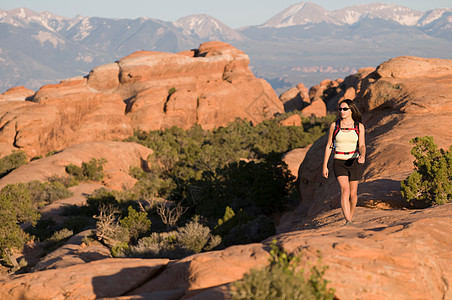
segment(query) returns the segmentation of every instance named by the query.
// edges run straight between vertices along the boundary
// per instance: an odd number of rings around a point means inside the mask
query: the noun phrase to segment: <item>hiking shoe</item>
[[[344,225],[345,226],[347,226],[353,224],[353,222],[352,221],[348,221],[348,219]]]

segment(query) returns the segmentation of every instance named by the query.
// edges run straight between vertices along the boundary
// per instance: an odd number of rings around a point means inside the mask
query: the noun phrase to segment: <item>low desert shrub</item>
[[[27,158],[25,152],[21,151],[13,151],[11,154],[4,157],[0,159],[0,178],[4,177],[6,175],[15,169],[27,163]]]
[[[127,229],[129,233],[129,238],[131,241],[135,241],[149,231],[151,227],[151,220],[149,220],[146,212],[142,211],[138,212],[130,205],[128,208],[128,215],[120,220],[120,226]]]
[[[134,257],[153,258],[165,258],[176,259],[181,258],[189,254],[181,248],[177,243],[177,231],[172,231],[170,232],[160,232],[162,233],[153,232],[150,236],[144,237],[139,240],[137,244],[131,247],[130,256]]]
[[[37,204],[41,204],[45,202],[47,203],[51,203],[57,200],[72,197],[73,193],[67,189],[68,188],[59,181],[47,182],[40,182],[36,180],[30,182],[26,184],[30,192],[33,203]]]
[[[47,181],[50,183],[58,182],[68,188],[74,186],[78,185],[80,183],[72,176],[58,176],[54,175],[47,178]]]
[[[231,207],[236,210],[242,209],[252,216],[257,216],[261,214],[269,215],[273,213],[283,211],[288,200],[289,193],[294,187],[294,176],[290,174],[287,165],[282,161],[275,159],[270,159],[260,162],[249,162],[241,161],[237,163],[232,163],[221,169],[217,169],[215,174],[209,176],[210,172],[204,172],[201,180],[194,182],[194,185],[202,187],[202,191],[199,201],[195,208],[199,215],[207,216],[218,220],[224,213],[227,206]]]
[[[118,216],[123,216],[127,214],[128,202],[124,201],[117,196],[118,192],[109,190],[104,188],[96,189],[92,194],[87,197],[86,205],[81,207],[81,213],[88,216],[99,215],[101,207],[110,207],[115,210]]]
[[[128,256],[130,252],[130,248],[128,244],[125,242],[120,242],[111,248],[110,252],[112,256],[112,257],[119,258],[127,257]]]
[[[184,226],[179,228],[175,231],[165,232],[158,233],[154,232],[149,236],[144,237],[138,240],[137,244],[130,247],[130,257],[136,257],[157,258],[164,257],[172,259],[179,259],[189,255],[203,251],[210,251],[221,243],[221,238],[216,235],[212,235],[209,228],[199,223],[198,218],[195,218]]]
[[[242,280],[233,283],[230,293],[233,300],[265,300],[269,299],[276,300],[283,300],[292,299],[297,300],[314,299],[334,299],[334,290],[327,287],[327,282],[323,277],[326,268],[314,266],[307,272],[303,269],[299,269],[300,256],[295,256],[287,253],[282,249],[278,247],[275,241],[270,245],[272,248],[271,253],[270,265],[260,270],[252,270],[244,276]]]
[[[197,218],[195,218],[192,220],[183,227],[179,228],[177,231],[178,243],[183,247],[188,250],[194,253],[199,253],[204,250],[207,251],[211,250],[217,246],[221,243],[221,239],[219,236],[215,236],[210,233],[209,227],[200,224]]]
[[[63,244],[73,235],[73,231],[70,230],[66,228],[61,229],[61,230],[54,232],[52,236],[47,240],[46,239],[45,247],[46,251],[51,251],[58,248],[59,247]]]
[[[77,180],[82,181],[101,181],[104,176],[103,170],[103,166],[107,161],[103,158],[99,159],[93,158],[88,163],[84,162],[82,163],[81,167],[75,166],[77,165],[71,164],[66,166],[66,172],[71,175]]]
[[[129,174],[138,180],[134,187],[131,191],[138,197],[142,199],[151,199],[154,197],[163,197],[165,198],[169,196],[171,190],[175,189],[176,185],[173,180],[167,177],[161,176],[162,172],[158,165],[156,165],[156,162],[152,162],[154,167],[146,173],[143,169],[136,167],[130,167]],[[149,159],[155,159],[152,155]]]
[[[189,208],[184,207],[179,203],[175,205],[171,203],[160,202],[160,203],[155,206],[157,213],[161,219],[162,223],[166,225],[167,230],[169,230],[175,227],[177,223],[182,216],[188,209]]]
[[[168,92],[168,96],[169,96],[175,93],[176,92],[176,88],[174,87],[173,87],[169,89]]]
[[[406,179],[401,182],[401,194],[407,201],[411,201],[417,204],[428,206],[446,203],[452,201],[452,146],[450,146],[449,151],[443,149],[439,149],[430,135],[422,138],[416,137],[409,142],[414,145],[410,153],[415,157],[414,164],[414,172],[409,175]]]

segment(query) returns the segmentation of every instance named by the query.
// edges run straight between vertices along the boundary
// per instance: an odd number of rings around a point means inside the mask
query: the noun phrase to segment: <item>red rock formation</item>
[[[332,81],[328,79],[325,79],[319,84],[312,87],[308,91],[306,87],[301,83],[295,87],[281,94],[280,99],[284,104],[285,111],[301,110],[303,116],[312,116],[321,117],[325,116],[327,112],[327,108],[324,100],[329,94],[338,89],[340,85],[339,80]]]
[[[314,219],[302,218],[303,212],[297,211],[280,227],[279,242],[289,252],[301,252],[306,263],[312,266],[317,259],[320,250],[323,265],[328,266],[325,276],[330,282],[329,286],[334,288],[336,299],[450,299],[452,292],[449,287],[452,280],[451,259],[452,242],[449,237],[452,233],[452,203],[423,210],[383,210],[358,207],[355,213],[356,218],[353,226],[343,226],[344,222],[340,208],[317,215]]]
[[[281,94],[279,98],[283,103],[285,112],[289,112],[295,110],[302,110],[306,106],[310,104],[309,92],[307,88],[301,83],[295,87]]]
[[[344,99],[355,99],[357,95],[361,90],[361,85],[364,78],[375,70],[375,68],[361,68],[357,74],[353,74],[343,79],[332,80],[326,79],[317,85],[312,86],[307,93],[305,86],[301,84],[281,94],[280,99],[284,104],[286,113],[295,109],[304,110],[303,115],[307,116],[314,115],[320,117],[326,115],[327,111],[332,112],[336,111],[338,102],[342,101]],[[320,101],[324,101],[325,107]],[[314,106],[310,107],[311,102]]]
[[[326,116],[326,111],[327,113],[325,102],[319,97],[315,97],[314,99],[313,97],[311,104],[303,109],[301,113],[303,117],[304,116],[308,117],[313,116],[318,117],[322,117]]]
[[[258,123],[283,111],[282,104],[278,101],[274,92],[269,84],[261,79],[256,79],[248,68],[249,61],[248,56],[239,50],[227,44],[220,42],[209,42],[201,45],[194,55],[147,52],[138,52],[122,59],[118,62],[120,71],[120,86],[117,91],[124,99],[128,99],[128,116],[132,119],[132,127],[139,127],[145,130],[167,128],[175,125],[188,128],[195,124],[200,124],[203,128],[208,129],[224,125],[238,117],[250,120],[254,123]]]
[[[327,106],[327,110],[332,112],[336,111],[339,102],[345,99],[349,99],[354,100],[359,92],[361,91],[361,86],[364,78],[365,78],[371,73],[375,71],[375,68],[369,68],[363,68],[358,70],[358,73],[348,76],[336,87],[331,90],[329,95],[324,99]]]
[[[205,130],[225,125],[236,118],[242,118],[258,123],[283,111],[283,105],[267,82],[254,76],[248,68],[249,59],[246,54],[230,45],[220,42],[203,43],[195,52],[177,54],[143,51],[136,52],[116,62],[94,68],[86,78],[80,77],[65,80],[58,84],[44,86],[33,96],[33,102],[11,104],[4,101],[0,101],[0,155],[8,154],[12,149],[25,150],[30,156],[41,155],[53,150],[59,150],[71,145],[83,142],[102,140],[122,139],[132,134],[132,127],[147,130],[161,129],[176,126],[187,128],[199,123]]]
[[[0,111],[7,110],[0,116],[0,143],[13,146],[17,149],[24,150],[30,156],[44,155],[50,151],[63,149],[68,146],[88,141],[122,139],[132,135],[132,128],[130,122],[124,114],[123,100],[117,95],[108,95],[97,93],[70,93],[59,96],[51,96],[54,92],[54,87],[47,87],[42,91],[38,91],[37,95],[40,103],[26,102],[15,105],[0,105]]]
[[[302,125],[302,121],[300,115],[296,114],[293,115],[285,119],[280,121],[279,124],[279,125],[284,126],[300,126]]]
[[[35,92],[22,86],[17,86],[19,87],[14,87],[9,89],[1,95],[0,100],[1,101],[24,101],[35,94]]]
[[[423,78],[427,77],[436,78],[450,75],[452,71],[452,60],[447,60],[435,58],[425,58],[410,56],[402,56],[400,57],[394,58],[387,61],[378,66],[377,73],[382,77],[401,79],[406,79],[423,77]]]

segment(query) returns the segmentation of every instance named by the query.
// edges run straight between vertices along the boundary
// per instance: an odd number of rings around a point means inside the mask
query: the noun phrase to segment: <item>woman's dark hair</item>
[[[341,103],[346,103],[351,110],[352,114],[352,118],[354,121],[362,123],[362,117],[360,112],[353,100],[348,99],[344,99],[338,103],[338,106],[339,108]]]

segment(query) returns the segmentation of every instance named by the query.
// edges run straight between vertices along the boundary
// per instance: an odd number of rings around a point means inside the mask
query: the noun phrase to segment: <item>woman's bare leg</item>
[[[340,185],[341,191],[341,206],[344,216],[347,221],[351,221],[350,199],[350,185],[349,181],[348,176],[338,176],[337,179]]]
[[[357,197],[358,181],[350,181],[350,220],[352,220],[354,213],[355,209],[357,205],[358,198]]]

